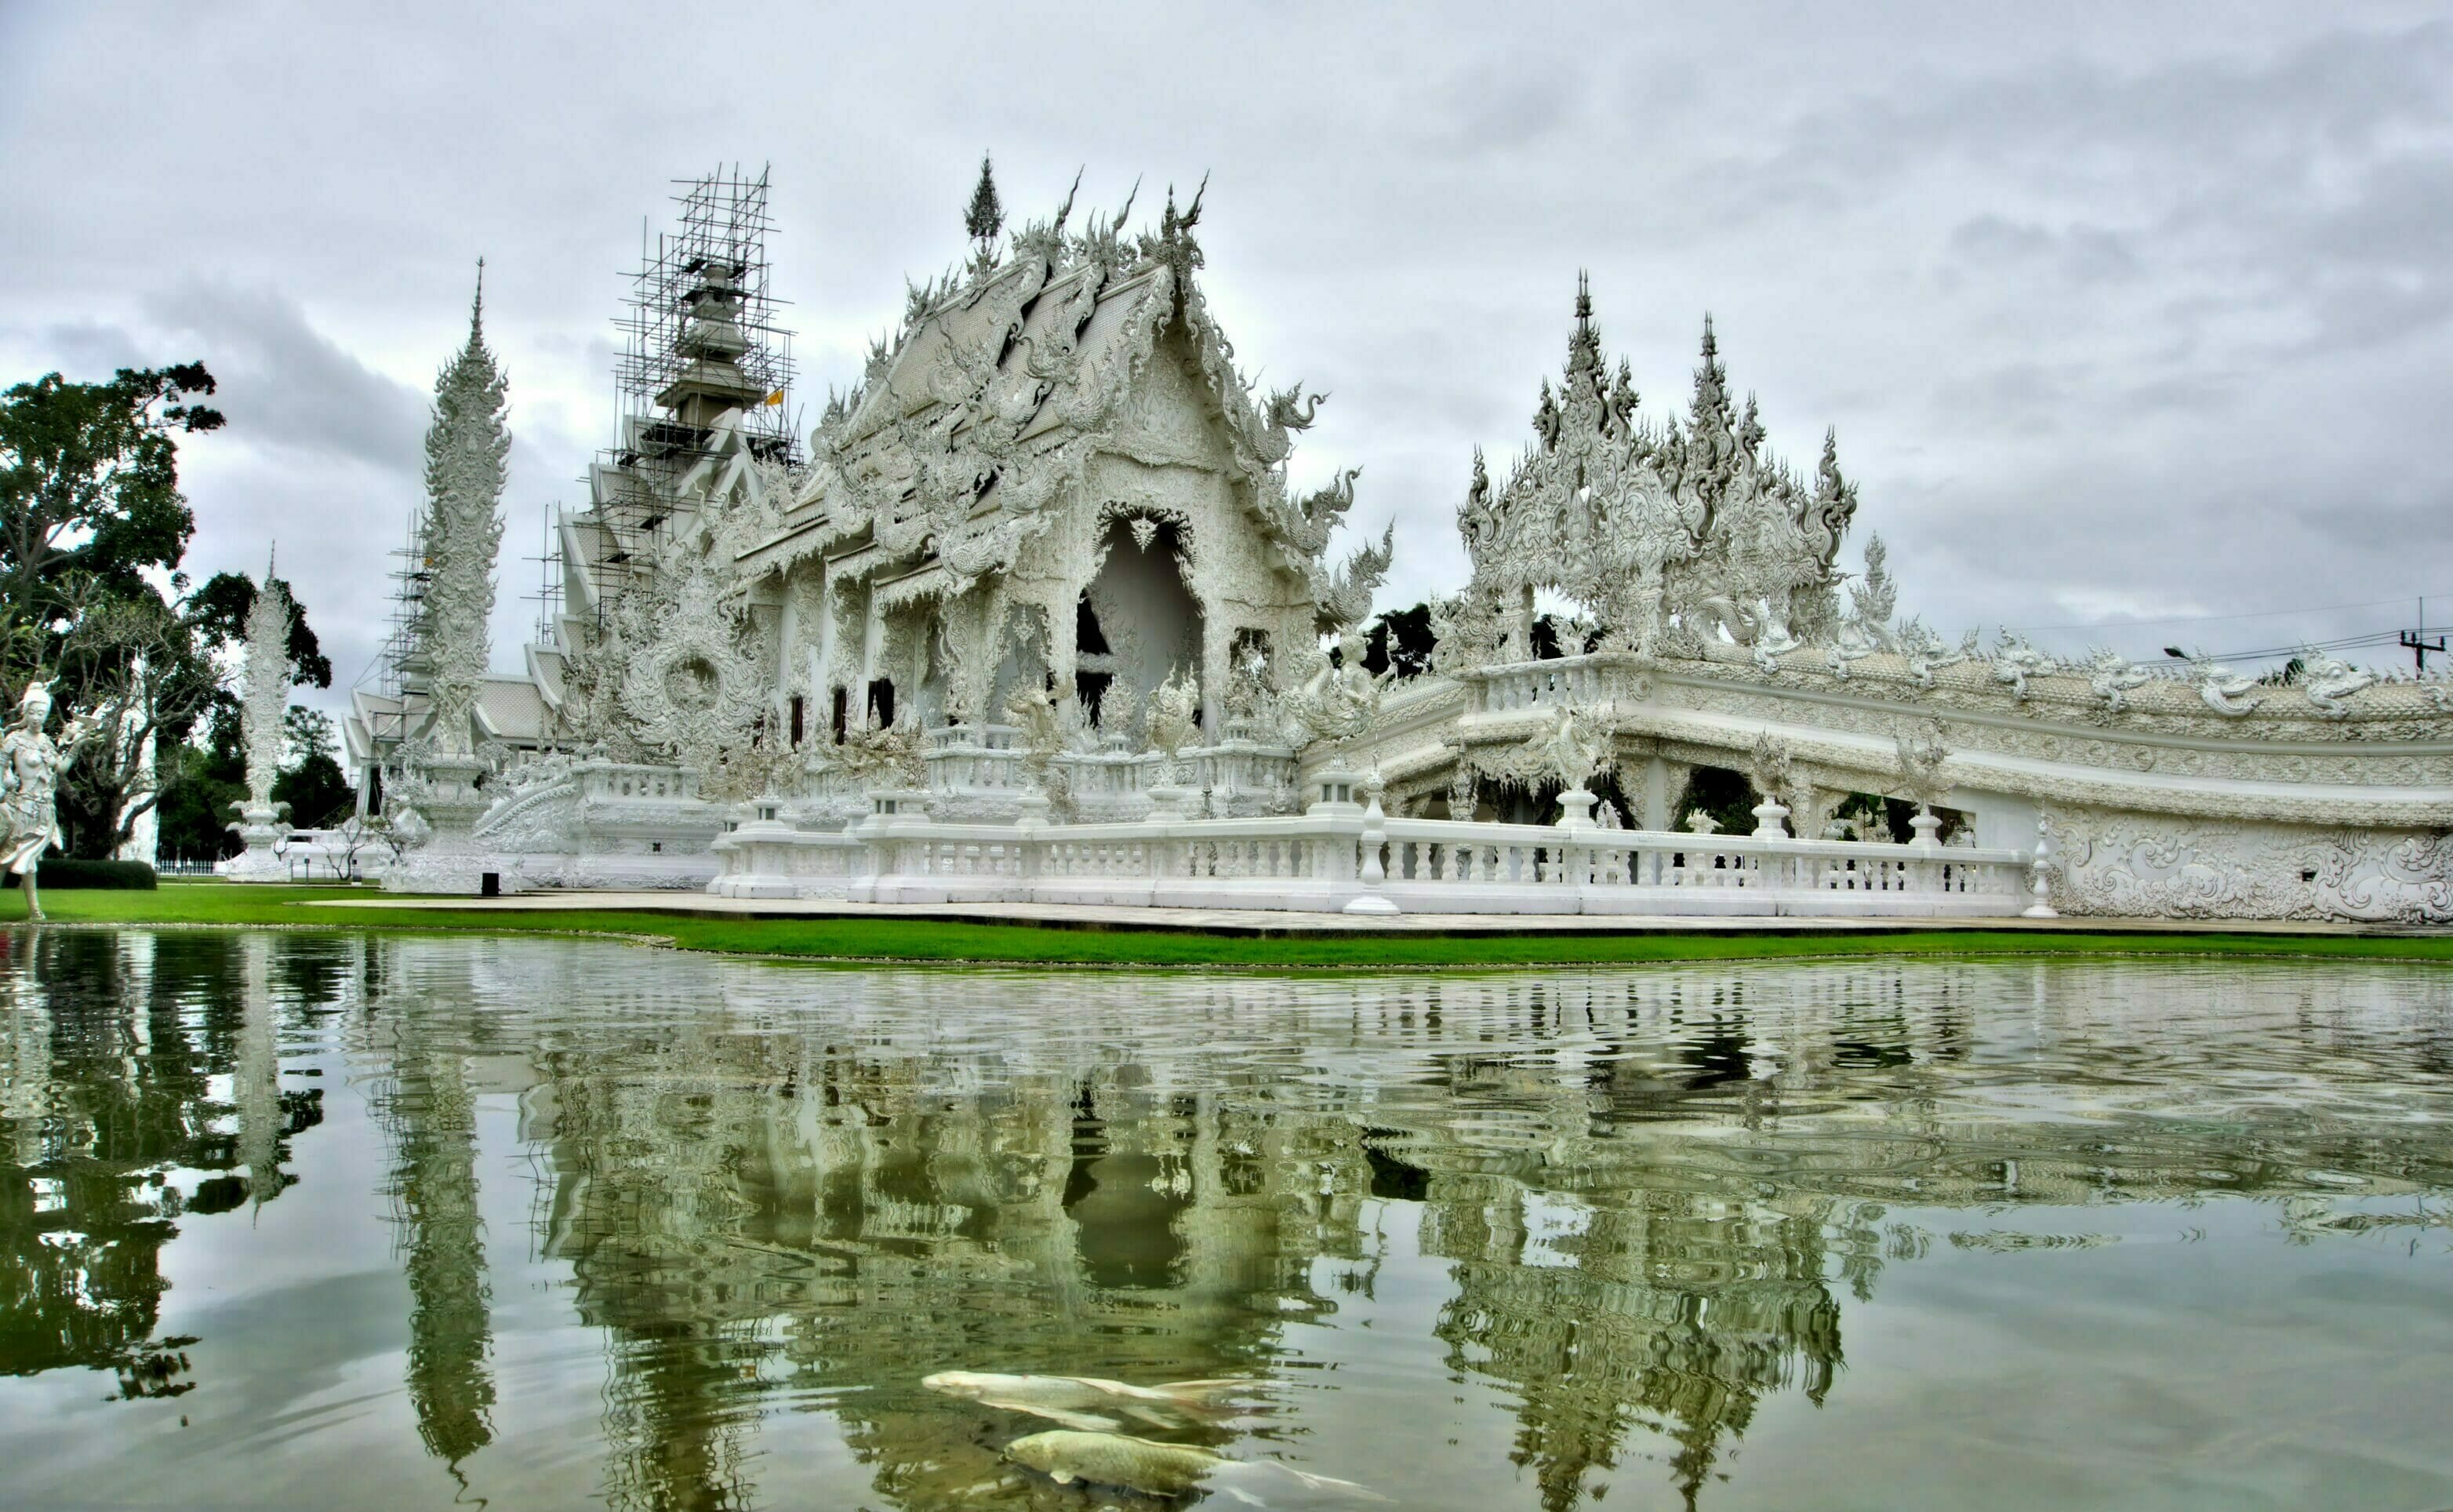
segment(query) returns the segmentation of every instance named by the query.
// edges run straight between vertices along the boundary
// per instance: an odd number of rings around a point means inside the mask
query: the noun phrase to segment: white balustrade
[[[939,823],[882,801],[878,812],[848,830],[802,829],[765,808],[716,843],[726,872],[709,890],[734,897],[836,897],[873,902],[1028,902],[1330,911],[1386,904],[1407,913],[1795,916],[2009,916],[2025,904],[2030,858],[2026,851],[1387,818],[1345,805],[1292,817],[1048,825],[1033,819],[1015,825]]]
[[[698,796],[696,773],[684,768],[591,761],[579,763],[571,769],[583,799],[695,800]]]
[[[1466,675],[1466,680],[1474,689],[1474,707],[1480,712],[1510,712],[1566,706],[1590,707],[1620,696],[1623,670],[1629,659],[1614,652],[1494,666]]]
[[[1018,728],[1009,726],[952,725],[927,730],[922,759],[929,789],[972,811],[1002,815],[1031,784]],[[1161,786],[1165,758],[1154,751],[1066,751],[1051,758],[1075,804],[1100,819],[1138,818],[1149,806],[1149,789]],[[1231,804],[1238,795],[1270,794],[1293,786],[1299,766],[1292,749],[1232,740],[1221,745],[1184,750],[1182,786],[1213,793],[1222,804]],[[848,791],[840,780],[820,785],[830,795]]]

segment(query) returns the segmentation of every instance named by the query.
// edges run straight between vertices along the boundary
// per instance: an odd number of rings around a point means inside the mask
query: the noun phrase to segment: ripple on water
[[[1158,1383],[1228,1377],[1257,1383],[1232,1414],[1118,1416],[1139,1437],[1355,1480],[1407,1506],[1561,1506],[1611,1499],[1786,1506],[1881,1494],[1925,1502],[2453,1501],[2453,1458],[2428,1407],[2453,1386],[2453,991],[2443,972],[2329,964],[1863,962],[1348,979],[798,969],[592,944],[126,933],[45,937],[15,962],[0,1066],[0,1451],[38,1500],[323,1498],[446,1502],[1060,1507],[1182,1503],[1060,1484],[1004,1452],[1054,1419],[922,1388],[942,1368]],[[95,1390],[99,1371],[149,1383],[192,1331],[172,1396]],[[2259,1423],[2324,1422],[2323,1453]],[[1335,1499],[1282,1477],[1270,1504]],[[2037,1460],[2038,1438],[2113,1450]]]

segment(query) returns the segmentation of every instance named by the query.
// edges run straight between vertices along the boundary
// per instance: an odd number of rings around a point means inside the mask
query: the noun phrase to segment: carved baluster
[[[2052,919],[2060,917],[2049,902],[2049,877],[2052,862],[2046,821],[2040,817],[2037,828],[2038,839],[2030,859],[2032,904],[2023,911],[2023,917],[2037,919]]]

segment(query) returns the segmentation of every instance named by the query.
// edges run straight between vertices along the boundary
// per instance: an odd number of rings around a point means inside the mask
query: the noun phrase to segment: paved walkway
[[[1158,908],[1040,904],[862,904],[817,900],[744,900],[689,892],[539,892],[496,899],[389,895],[309,901],[302,905],[518,912],[626,911],[667,916],[757,919],[879,918],[1105,930],[1174,931],[1243,936],[1556,935],[1605,936],[1688,933],[1839,935],[1937,931],[1984,931],[2315,936],[2443,935],[2446,929],[2385,925],[2275,922],[2217,922],[2090,918],[2042,921],[2016,917],[1973,919],[1419,914],[1369,916],[1250,909]]]

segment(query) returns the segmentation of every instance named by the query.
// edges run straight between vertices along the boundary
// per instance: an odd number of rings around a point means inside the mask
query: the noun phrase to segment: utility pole
[[[2426,636],[2424,602],[2423,597],[2418,601],[2418,628],[2402,632],[2399,639],[2402,647],[2413,650],[2417,671],[2423,676],[2426,667],[2425,657],[2431,651],[2441,654],[2447,654],[2447,639],[2441,633],[2431,640]]]

